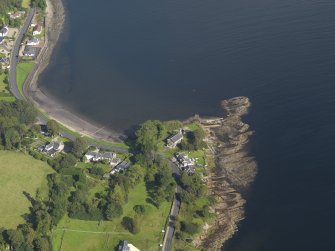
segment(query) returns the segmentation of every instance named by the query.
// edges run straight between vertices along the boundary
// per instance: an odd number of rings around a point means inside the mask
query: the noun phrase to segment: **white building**
[[[42,151],[47,154],[51,156],[52,157],[54,157],[55,154],[63,150],[64,149],[64,145],[63,142],[59,142],[55,140],[54,140],[49,143],[50,144],[45,145]]]
[[[33,31],[33,36],[40,35],[41,34],[43,29],[41,25],[40,24],[36,24],[38,25],[34,26]]]
[[[9,29],[7,28],[9,27],[5,26],[1,28],[0,31],[0,36],[3,37],[7,36],[8,34]]]
[[[37,38],[33,38],[27,41],[27,43],[28,46],[35,46],[39,44],[40,42],[41,41]]]

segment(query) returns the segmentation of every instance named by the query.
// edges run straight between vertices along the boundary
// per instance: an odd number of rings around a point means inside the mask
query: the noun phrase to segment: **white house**
[[[182,153],[176,153],[175,156],[178,162],[179,167],[181,170],[186,172],[190,175],[194,174],[195,170],[195,164],[194,159],[188,157],[186,154]]]
[[[43,29],[41,25],[40,24],[36,24],[38,25],[34,26],[33,31],[33,36],[40,35],[41,34]]]
[[[54,140],[49,143],[50,144],[45,145],[42,151],[47,154],[51,156],[52,157],[58,152],[62,151],[64,149],[64,145],[63,142],[59,142],[55,140]]]
[[[85,155],[86,160],[89,161],[93,162],[106,161],[111,164],[113,164],[114,163],[116,158],[116,154],[112,152],[99,153],[97,152],[87,152]]]
[[[37,38],[33,38],[27,41],[27,43],[28,46],[35,46],[39,44],[40,42],[41,41]]]
[[[7,36],[8,34],[9,29],[7,28],[9,27],[5,26],[1,28],[0,31],[0,36],[3,37]]]

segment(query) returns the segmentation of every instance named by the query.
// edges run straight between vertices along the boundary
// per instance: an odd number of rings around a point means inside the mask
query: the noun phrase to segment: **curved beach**
[[[68,128],[83,135],[91,137],[96,139],[116,142],[120,141],[121,134],[115,131],[105,129],[104,127],[86,119],[77,114],[53,97],[43,92],[38,86],[38,77],[48,65],[51,59],[52,53],[58,41],[65,24],[65,9],[62,1],[52,0],[47,0],[46,19],[46,23],[47,35],[45,45],[39,56],[35,67],[26,81],[24,88],[24,93],[27,99],[33,102],[36,107],[53,119]]]

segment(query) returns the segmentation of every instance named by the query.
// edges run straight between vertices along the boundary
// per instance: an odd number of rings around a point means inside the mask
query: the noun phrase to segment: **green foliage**
[[[202,149],[206,146],[205,142],[202,140],[205,138],[205,134],[204,130],[200,127],[197,127],[195,130],[187,132],[186,134],[186,138],[181,141],[180,148],[183,150],[192,151],[196,150],[195,151]]]
[[[54,120],[50,119],[52,120],[48,120],[47,123],[47,128],[49,133],[51,133],[51,135],[57,135],[59,132],[60,127],[59,127],[58,123]]]
[[[120,217],[123,213],[122,205],[116,202],[112,202],[110,203],[109,203],[104,213],[106,219],[108,220],[112,220],[112,219]]]
[[[198,233],[199,229],[199,225],[192,223],[190,223],[182,221],[180,224],[180,227],[181,231],[191,234],[195,234]]]
[[[34,7],[38,8],[44,11],[45,10],[47,5],[45,0],[31,0],[31,6]]]
[[[138,221],[130,217],[126,216],[124,217],[123,217],[122,221],[122,225],[125,229],[134,234],[140,233],[139,232],[140,230]]]
[[[62,158],[60,162],[60,166],[63,168],[67,168],[74,167],[76,165],[77,161],[76,157],[74,155],[70,154],[65,154]]]
[[[20,8],[22,0],[1,0],[0,3],[0,15],[5,16],[7,16],[8,11],[12,10],[13,9]]]
[[[78,158],[82,157],[82,156],[84,152],[87,148],[88,147],[87,144],[86,140],[80,137],[77,137],[75,141],[73,143],[72,153]]]
[[[105,172],[103,168],[97,165],[94,165],[93,167],[89,169],[89,173],[97,177],[102,178]]]
[[[171,169],[166,161],[161,161],[158,163],[159,167],[153,166],[147,168],[147,173],[145,179],[148,192],[153,202],[158,208],[163,201],[171,201],[172,198],[175,192],[175,182],[172,176]]]
[[[143,205],[136,205],[133,207],[133,211],[134,210],[136,214],[143,215],[144,214],[146,210],[145,211],[145,206]]]
[[[136,144],[138,151],[140,151],[143,155],[144,156],[139,156],[138,160],[140,160],[140,163],[145,164],[150,163],[156,160],[156,154],[158,149],[158,145],[166,133],[166,131],[164,126],[161,121],[153,120],[149,120],[141,124],[139,128],[136,132]]]

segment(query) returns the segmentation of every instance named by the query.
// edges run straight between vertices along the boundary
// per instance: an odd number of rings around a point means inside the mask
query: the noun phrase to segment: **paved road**
[[[18,58],[19,53],[20,45],[26,32],[27,32],[33,18],[35,11],[34,9],[30,9],[23,25],[19,32],[19,33],[15,41],[11,54],[10,62],[9,79],[8,77],[10,90],[15,97],[21,100],[26,98],[22,95],[18,89],[16,79],[16,72],[17,64],[19,61],[19,56]]]
[[[175,229],[174,224],[175,224],[175,220],[179,212],[181,204],[180,200],[178,200],[178,198],[177,194],[181,192],[182,188],[178,186],[177,184],[175,197],[172,205],[169,217],[169,221],[167,225],[166,232],[165,232],[163,244],[162,251],[170,251],[172,246],[173,237]],[[179,176],[180,174],[180,170],[178,166],[176,164],[169,160],[170,166],[171,166],[173,175],[175,175]]]

